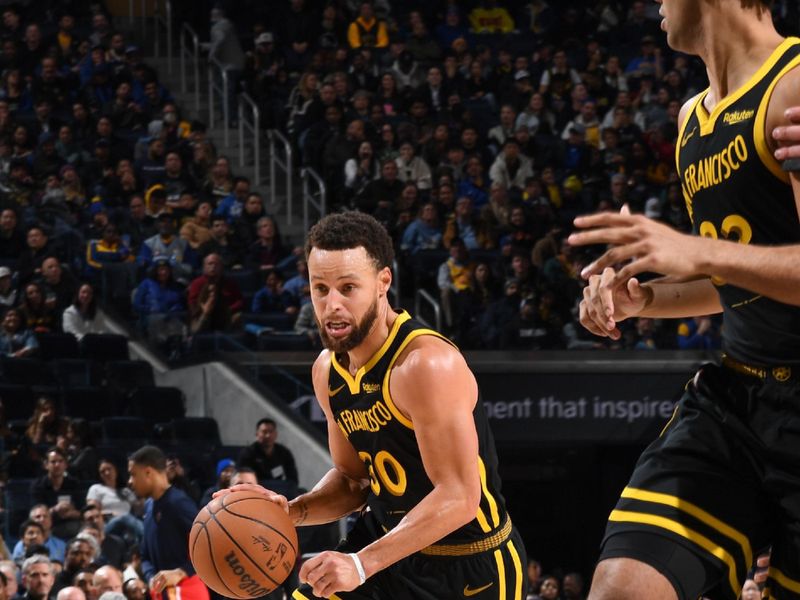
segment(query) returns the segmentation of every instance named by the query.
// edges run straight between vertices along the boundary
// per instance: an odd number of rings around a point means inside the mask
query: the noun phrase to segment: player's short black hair
[[[347,211],[329,215],[321,219],[311,228],[307,237],[305,248],[305,255],[307,259],[313,247],[325,250],[343,250],[364,247],[368,255],[373,261],[378,271],[386,267],[391,268],[394,258],[394,251],[391,238],[383,225],[370,215],[355,211]]]
[[[137,450],[130,455],[129,460],[136,465],[153,468],[157,471],[162,472],[166,471],[166,457],[162,450],[155,446],[147,445]]]

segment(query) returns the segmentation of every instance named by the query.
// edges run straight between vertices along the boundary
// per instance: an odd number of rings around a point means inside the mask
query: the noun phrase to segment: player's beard
[[[325,347],[332,352],[339,354],[348,352],[359,346],[366,338],[370,332],[378,316],[378,301],[375,299],[361,320],[354,325],[350,334],[343,338],[334,338],[328,335],[327,331],[323,323],[317,319],[318,326],[322,342]]]

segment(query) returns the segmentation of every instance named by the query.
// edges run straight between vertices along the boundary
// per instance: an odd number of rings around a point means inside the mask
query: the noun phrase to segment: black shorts
[[[778,600],[800,599],[800,383],[795,379],[784,383],[745,375],[724,367],[706,364],[688,386],[664,432],[642,453],[629,483],[610,517],[599,560],[626,557],[649,563],[670,580],[680,599],[694,600],[702,595],[715,599],[734,600],[739,597],[745,578],[759,553],[772,547],[767,596]]]
[[[523,543],[516,529],[512,529],[510,536],[497,548],[463,557],[435,557],[416,553],[375,574],[356,590],[334,594],[329,598],[344,600],[441,600],[447,598],[469,598],[477,600],[525,600],[527,592],[526,557]],[[370,511],[362,514],[346,538],[335,550],[347,553],[356,552],[382,536],[383,532]],[[291,595],[294,600],[320,600],[312,592],[310,586],[304,584]]]

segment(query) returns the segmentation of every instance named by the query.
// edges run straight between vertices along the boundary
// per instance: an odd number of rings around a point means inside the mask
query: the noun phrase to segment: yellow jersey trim
[[[507,547],[511,556],[514,567],[515,575],[515,587],[514,600],[523,600],[522,595],[522,585],[523,577],[521,561],[518,553],[512,541],[508,541]]]
[[[498,573],[498,599],[503,600],[506,598],[506,583],[505,568],[501,550],[499,549],[494,551],[494,557],[497,565]]]
[[[391,359],[384,377],[382,388],[382,395],[387,406],[395,418],[403,425],[412,430],[414,429],[413,424],[410,419],[400,412],[392,400],[390,390],[390,377],[393,366],[401,354],[411,341],[422,335],[432,335],[452,344],[446,337],[432,329],[421,328],[412,331],[403,341]],[[411,317],[405,312],[406,320]]]
[[[788,185],[790,184],[790,178],[789,174],[783,170],[780,163],[774,156],[770,150],[767,142],[766,121],[770,100],[775,88],[781,79],[791,70],[800,65],[800,56],[796,56],[787,66],[783,68],[769,86],[764,95],[758,108],[756,115],[753,134],[757,152],[763,164],[779,179]]]
[[[727,551],[711,540],[699,533],[686,527],[674,520],[649,514],[629,511],[613,510],[609,517],[609,521],[641,523],[670,531],[688,540],[702,548],[728,566],[728,581],[736,596],[741,592],[742,586],[738,579],[735,560]]]
[[[787,590],[800,595],[800,581],[795,580],[788,577],[778,569],[775,567],[770,566],[768,572],[768,576],[773,579],[782,587]]]
[[[347,384],[351,394],[355,395],[359,393],[361,380],[366,373],[379,362],[394,340],[401,324],[411,319],[410,315],[405,310],[397,316],[393,323],[386,339],[382,345],[370,359],[363,366],[359,368],[354,377],[350,375],[349,371],[340,365],[336,357],[335,353],[331,353],[331,364]]]
[[[678,413],[679,407],[681,405],[676,405],[672,415],[669,420],[663,428],[658,437],[662,437],[664,434],[668,429],[675,419]]]
[[[749,540],[746,536],[734,528],[720,520],[696,505],[692,503],[672,495],[634,488],[626,487],[620,495],[624,498],[628,498],[670,506],[688,514],[694,517],[737,543],[742,548],[745,564],[753,565],[753,555]]]
[[[680,153],[684,139],[685,131],[692,116],[695,113],[697,106],[702,100],[708,92],[708,90],[696,95],[690,102],[690,107],[686,114],[686,117],[680,127],[676,144],[675,157],[677,170],[680,175]]]
[[[310,600],[308,597],[303,594],[298,590],[295,590],[292,594],[292,598],[295,600]]]
[[[487,500],[489,507],[493,523],[493,527],[498,527],[500,524],[500,518],[497,503],[488,489],[487,478],[487,473],[485,465],[479,455],[478,460],[481,485],[483,493]]]
[[[698,104],[697,115],[701,125],[700,130],[701,137],[713,132],[718,118],[723,113],[734,103],[747,93],[773,69],[775,65],[788,49],[800,42],[798,38],[791,37],[785,39],[773,52],[757,71],[745,84],[732,93],[721,99],[710,114],[702,104]]]

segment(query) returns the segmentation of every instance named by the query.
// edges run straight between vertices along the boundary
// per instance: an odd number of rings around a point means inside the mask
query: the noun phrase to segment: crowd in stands
[[[691,228],[673,161],[680,105],[707,85],[699,62],[666,49],[653,4],[638,0],[557,3],[546,0],[491,1],[283,0],[276,2],[193,2],[189,19],[210,35],[209,54],[230,70],[230,95],[247,90],[263,110],[266,127],[284,129],[304,166],[317,170],[329,185],[329,208],[367,211],[382,222],[395,240],[403,304],[420,288],[430,290],[443,306],[445,332],[466,349],[717,348],[721,324],[716,318],[700,317],[673,322],[641,318],[625,324],[620,342],[596,340],[577,323],[576,310],[584,284],[578,273],[600,250],[576,250],[565,242],[575,215],[601,210],[619,210],[623,205],[682,230]],[[300,241],[283,239],[280,221],[265,211],[265,199],[210,141],[202,121],[188,121],[155,71],[97,1],[45,1],[0,7],[0,356],[36,357],[42,335],[64,331],[79,340],[104,330],[105,311],[129,319],[142,335],[173,357],[187,351],[189,341],[212,331],[242,335],[249,342],[275,330],[293,331],[307,349],[320,346]],[[137,545],[142,536],[142,502],[126,486],[125,465],[98,453],[89,423],[64,415],[57,399],[42,393],[28,422],[15,429],[0,415],[0,436],[8,458],[2,472],[34,478],[28,517],[0,546],[0,596],[44,600],[63,587],[59,600],[97,600],[104,591],[140,600],[146,597]],[[167,460],[168,478],[201,504],[235,476],[296,481],[295,462],[258,449],[275,446],[274,422],[262,421],[253,445],[218,462],[213,476],[193,481],[176,455]],[[585,592],[580,576],[549,577],[529,568],[532,597],[580,599]],[[797,3],[778,0],[773,13],[780,27],[798,23]],[[191,3],[174,3],[178,14]]]
[[[705,76],[695,59],[668,51],[659,30],[656,7],[641,0],[557,4],[541,0],[408,3],[290,0],[273,10],[222,3],[211,10],[209,55],[229,69],[230,93],[249,91],[267,116],[265,126],[285,129],[303,165],[317,170],[328,184],[330,210],[353,209],[368,212],[384,223],[396,243],[401,304],[409,304],[418,288],[427,289],[441,303],[445,332],[465,349],[656,348],[716,348],[721,325],[717,318],[674,322],[639,319],[624,323],[620,341],[597,340],[576,323],[576,314],[584,283],[578,273],[599,251],[571,248],[565,241],[576,215],[599,210],[618,210],[624,205],[685,231],[691,227],[674,165],[678,113],[683,102],[705,87]],[[36,353],[36,332],[69,331],[79,337],[103,328],[103,307],[135,322],[139,331],[171,356],[181,356],[193,338],[220,330],[252,344],[262,333],[293,330],[306,348],[319,347],[299,240],[283,239],[279,220],[266,212],[264,199],[207,137],[203,122],[185,120],[169,91],[98,4],[70,3],[36,15],[13,6],[3,9],[0,118],[0,305],[11,308],[1,321],[0,352],[18,357]],[[796,19],[796,5],[777,1],[774,14],[781,25]]]
[[[242,73],[241,87],[257,100],[272,127],[285,129],[305,166],[315,169],[327,182],[330,208],[362,210],[383,222],[396,243],[402,299],[411,298],[418,288],[428,289],[442,304],[446,332],[465,348],[496,349],[622,348],[627,349],[686,348],[717,349],[721,325],[717,318],[658,321],[639,319],[624,323],[621,341],[594,339],[576,323],[577,307],[584,283],[578,274],[601,250],[573,249],[565,241],[576,215],[601,210],[619,211],[623,205],[686,232],[691,228],[674,162],[678,115],[682,104],[708,85],[699,61],[667,49],[656,5],[643,0],[557,3],[541,0],[404,3],[292,0],[281,9],[240,22],[241,49],[236,69]],[[782,29],[797,28],[798,6],[786,1],[775,3],[774,17]]]

